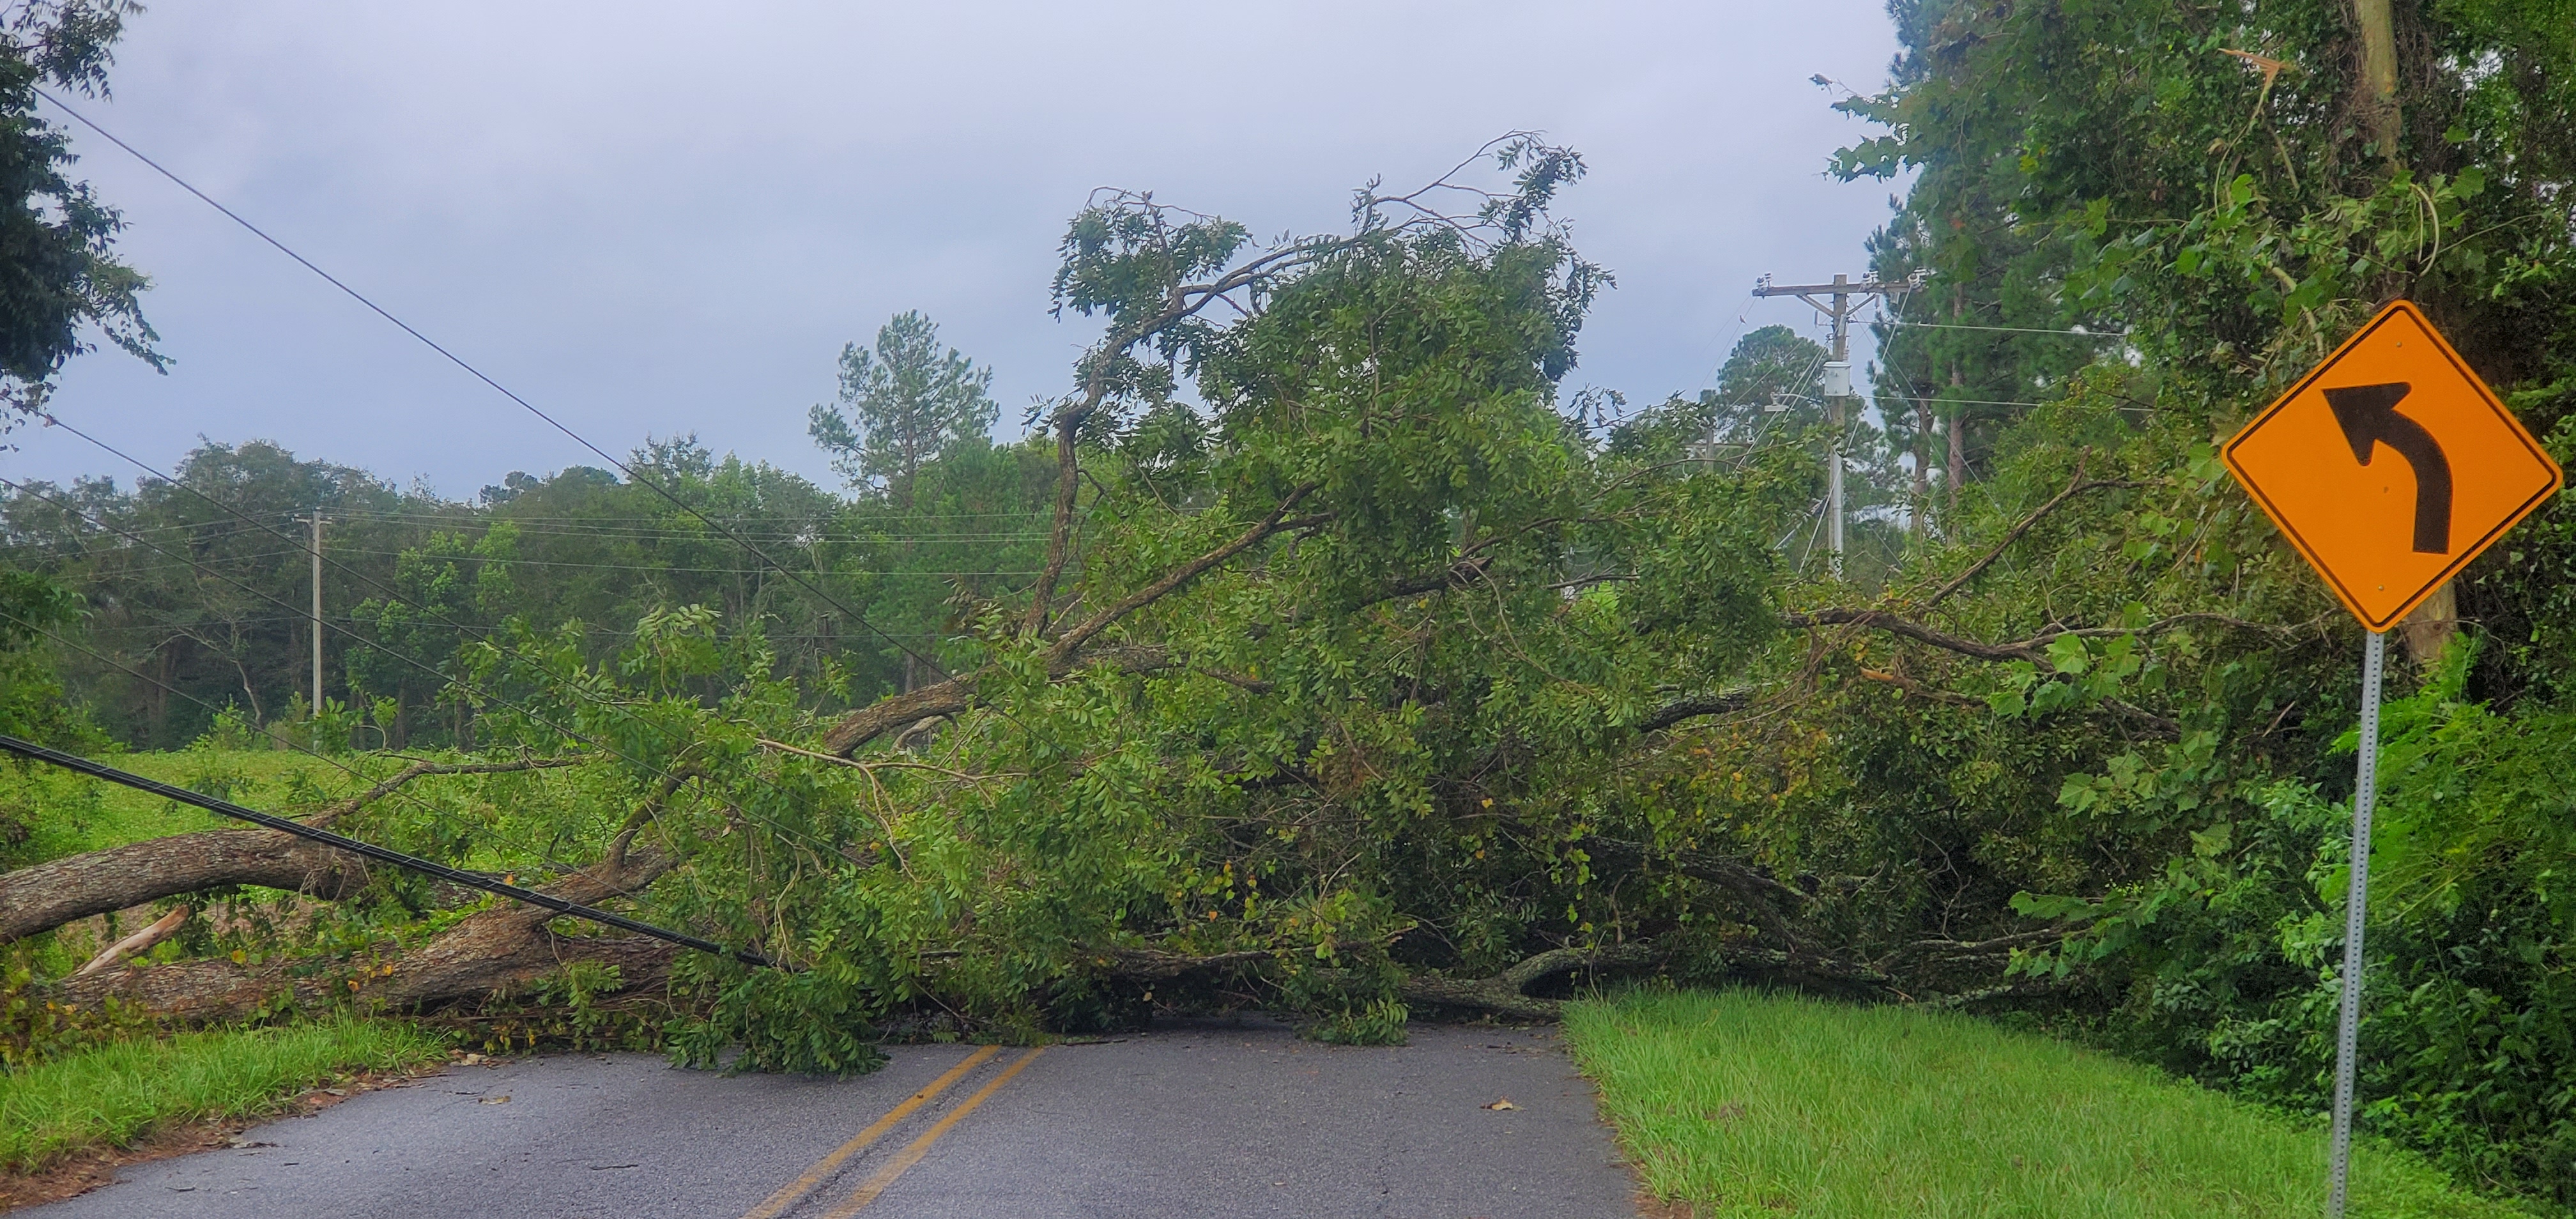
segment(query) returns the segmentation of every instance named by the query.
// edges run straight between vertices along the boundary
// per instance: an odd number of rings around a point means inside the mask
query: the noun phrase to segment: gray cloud
[[[1699,388],[1742,328],[1812,320],[1796,303],[1749,301],[1752,278],[1862,271],[1861,238],[1886,215],[1886,187],[1832,183],[1818,172],[1831,148],[1867,134],[1806,78],[1818,72],[1873,88],[1894,48],[1877,0],[1795,4],[505,4],[371,5],[163,0],[131,27],[100,121],[614,452],[678,431],[830,481],[803,431],[806,406],[830,396],[836,351],[904,308],[929,311],[950,341],[994,367],[1005,407],[1060,390],[1089,327],[1048,318],[1045,286],[1063,221],[1095,186],[1130,186],[1271,233],[1337,228],[1362,181],[1419,182],[1505,129],[1538,128],[1586,153],[1594,174],[1563,201],[1581,247],[1621,280],[1592,318],[1573,383],[1620,389],[1639,402]],[[163,378],[112,352],[82,358],[64,378],[55,410],[156,463],[172,461],[197,438],[262,438],[463,497],[514,468],[546,471],[588,456],[113,149],[84,137],[82,170],[133,222],[124,251],[157,281],[146,307],[178,364]],[[0,462],[20,477],[132,472],[62,433],[27,429]]]

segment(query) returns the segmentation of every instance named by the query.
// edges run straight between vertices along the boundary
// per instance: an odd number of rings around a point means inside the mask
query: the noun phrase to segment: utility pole
[[[310,525],[312,662],[310,715],[318,717],[322,711],[323,693],[323,636],[322,571],[323,517],[318,508],[310,518],[304,518]]]
[[[1836,579],[1842,576],[1845,545],[1844,438],[1850,400],[1853,394],[1848,345],[1849,321],[1853,311],[1866,298],[1896,299],[1913,286],[1910,282],[1853,281],[1845,274],[1836,274],[1830,284],[1777,285],[1766,274],[1757,283],[1752,294],[1757,297],[1795,296],[1831,318],[1831,344],[1824,389],[1833,434],[1828,493],[1828,536],[1831,570]]]

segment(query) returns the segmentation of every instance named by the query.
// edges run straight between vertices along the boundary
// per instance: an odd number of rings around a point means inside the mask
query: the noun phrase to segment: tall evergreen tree
[[[852,342],[842,352],[838,405],[817,405],[810,411],[810,432],[819,445],[836,454],[833,466],[853,483],[881,487],[897,506],[909,508],[919,470],[967,439],[984,437],[998,417],[998,406],[990,397],[991,368],[979,367],[953,347],[940,351],[937,325],[917,310],[895,315],[878,333],[873,352]]]

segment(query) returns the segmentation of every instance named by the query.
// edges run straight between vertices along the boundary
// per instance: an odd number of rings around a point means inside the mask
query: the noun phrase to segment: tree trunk
[[[1947,469],[1946,473],[1949,527],[1955,531],[1960,507],[1960,497],[1965,478],[1963,427],[1965,409],[1964,406],[1957,408],[1944,422],[1947,435]],[[1961,384],[1958,373],[1954,366],[1953,375],[1953,386]]]
[[[256,885],[299,892],[336,900],[353,896],[369,883],[361,859],[278,831],[217,829],[149,840],[124,847],[67,857],[0,875],[0,943],[10,942],[83,918],[121,910],[171,896],[229,885]]]
[[[2454,581],[2445,583],[2403,619],[2395,629],[2408,654],[2419,666],[2430,667],[2440,659],[2457,630],[2459,619]]]
[[[172,1019],[193,1023],[244,1018],[285,996],[301,1007],[345,1000],[397,1010],[412,1010],[525,986],[571,963],[588,962],[618,966],[622,990],[662,981],[679,948],[651,937],[560,936],[546,927],[558,915],[546,908],[511,903],[472,915],[419,947],[379,963],[357,958],[345,969],[314,971],[309,960],[273,961],[250,965],[215,959],[110,971],[68,980],[47,998],[86,1007],[114,999]],[[591,904],[639,892],[673,865],[670,857],[640,849],[567,876],[544,891],[576,903]]]
[[[51,1001],[91,1008],[111,998],[181,1023],[207,1023],[247,1018],[284,997],[300,1008],[323,1007],[345,999],[395,1010],[413,1010],[525,988],[570,964],[593,963],[617,967],[621,993],[663,983],[679,947],[642,936],[588,937],[541,932],[496,952],[456,953],[429,959],[447,937],[392,961],[390,975],[360,967],[325,973],[290,972],[290,961],[244,966],[220,958],[103,972],[63,983]]]
[[[2353,0],[2362,44],[2359,89],[2362,113],[2378,152],[2393,174],[2401,165],[2402,117],[2397,89],[2397,62],[2391,0]]]
[[[1919,400],[1915,403],[1917,419],[1917,435],[1915,439],[1915,466],[1912,477],[1913,531],[1918,538],[1930,536],[1928,513],[1930,508],[1929,475],[1931,456],[1931,439],[1934,419],[1929,401]]]

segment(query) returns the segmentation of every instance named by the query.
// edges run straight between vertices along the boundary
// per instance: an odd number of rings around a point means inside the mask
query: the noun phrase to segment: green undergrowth
[[[357,1071],[401,1070],[442,1056],[444,1041],[411,1025],[396,1022],[344,1019],[287,1027],[196,1032],[112,1042],[0,1075],[0,1168],[19,1173],[34,1172],[82,1150],[102,1146],[125,1147],[165,1126],[195,1121],[248,1118],[279,1111],[294,1095]]]
[[[1603,1109],[1656,1197],[1693,1204],[1697,1217],[1819,1215],[1840,1219],[2061,1217],[2310,1217],[2323,1213],[2326,1136],[2320,1124],[2277,1115],[2122,1060],[1958,1015],[1894,1007],[1859,1007],[1742,991],[1712,993],[1644,990],[1570,1005],[1565,1025],[1578,1060],[1601,1089]],[[2471,1195],[2411,1154],[2371,1142],[2355,1149],[2350,1215],[2358,1217],[2448,1219],[2559,1213]]]
[[[31,764],[9,763],[0,772],[0,859],[16,867],[149,839],[238,823],[136,790]],[[201,747],[178,751],[117,754],[103,759],[108,764],[149,778],[270,809],[279,796],[307,799],[343,796],[357,789],[359,780],[324,760],[293,751]]]

